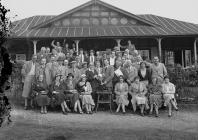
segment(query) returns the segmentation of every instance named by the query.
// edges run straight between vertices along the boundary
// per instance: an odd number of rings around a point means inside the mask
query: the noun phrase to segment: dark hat
[[[67,77],[68,78],[70,77],[74,78],[74,75],[71,73],[69,73]]]
[[[58,57],[57,61],[64,61],[64,58],[62,57]]]
[[[167,79],[168,78],[169,80],[169,76],[167,75],[163,77],[165,78],[163,79]]]

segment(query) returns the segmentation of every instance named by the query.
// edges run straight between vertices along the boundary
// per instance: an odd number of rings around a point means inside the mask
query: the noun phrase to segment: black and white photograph
[[[0,140],[198,140],[198,0],[71,0],[0,0]]]

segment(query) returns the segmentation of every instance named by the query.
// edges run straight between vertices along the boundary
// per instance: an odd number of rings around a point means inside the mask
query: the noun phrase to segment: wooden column
[[[38,40],[33,40],[32,43],[33,41],[34,49],[34,55],[38,54],[37,53],[37,44]]]
[[[182,49],[182,55],[181,53],[182,57],[182,67],[184,67],[184,51]]]
[[[121,39],[116,39],[117,45],[117,46],[119,49],[120,51],[121,47],[121,43],[120,45],[121,42]]]
[[[162,60],[162,46],[161,48],[162,44],[161,46],[162,38],[157,38],[158,44],[158,51],[160,63]]]
[[[196,38],[195,37],[194,44],[194,61],[195,63],[193,64],[197,65],[197,41],[198,39]]]
[[[75,40],[76,48],[76,53],[78,56],[79,50],[79,44],[80,40]]]

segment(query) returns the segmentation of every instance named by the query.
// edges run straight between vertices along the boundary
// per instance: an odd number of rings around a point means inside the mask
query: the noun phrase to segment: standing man
[[[155,55],[153,62],[154,60],[154,63],[151,67],[151,73],[152,77],[157,77],[158,80],[157,80],[159,84],[162,84],[163,82],[164,77],[167,75],[167,70],[164,64],[159,62],[159,58],[156,56]]]
[[[28,61],[24,64],[21,72],[25,79],[24,81],[24,85],[23,89],[22,96],[25,100],[25,105],[24,109],[27,110],[28,104],[28,99],[30,99],[31,90],[33,81],[35,80],[36,68],[37,66],[38,68],[38,63],[35,61],[37,61],[37,57],[38,56],[34,55],[33,54],[32,59],[31,61]],[[31,106],[32,104],[32,99],[31,101]]]
[[[74,80],[76,84],[80,79],[81,77],[81,71],[77,68],[76,63],[76,61],[72,61],[71,64],[71,69],[69,69],[69,73],[72,73],[74,76]]]
[[[109,61],[111,66],[114,66],[116,57],[115,52],[116,51],[112,51],[111,54]]]
[[[80,61],[82,64],[85,60],[85,57],[83,53],[83,49],[81,48],[80,47],[79,59],[80,57]]]
[[[90,52],[89,60],[89,64],[92,63],[94,64],[95,63],[95,59],[94,52],[92,49]]]
[[[106,58],[104,61],[104,65],[105,65],[103,70],[104,74],[104,75],[103,83],[105,84],[107,88],[112,88],[113,87],[112,84],[112,80],[114,76],[114,67],[110,65],[109,66],[109,62]]]

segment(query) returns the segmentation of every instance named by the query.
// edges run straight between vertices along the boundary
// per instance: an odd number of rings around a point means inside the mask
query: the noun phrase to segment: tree
[[[9,78],[10,74],[11,76],[12,70],[12,63],[10,61],[10,57],[8,51],[4,45],[6,43],[8,36],[9,38],[10,32],[10,22],[8,18],[6,17],[7,13],[11,10],[5,8],[1,3],[1,0],[0,1],[0,60],[3,67],[1,71],[0,82],[0,93],[3,93],[6,86],[5,87],[6,82]]]

